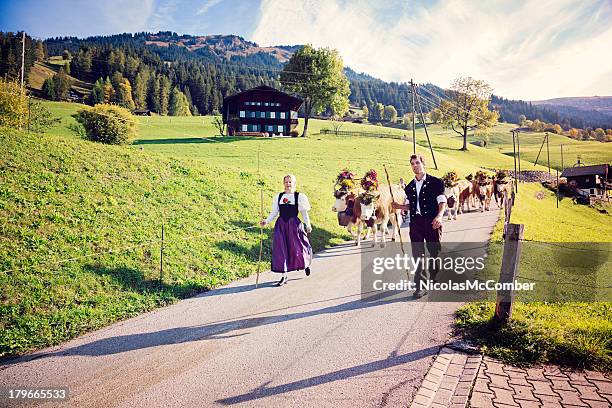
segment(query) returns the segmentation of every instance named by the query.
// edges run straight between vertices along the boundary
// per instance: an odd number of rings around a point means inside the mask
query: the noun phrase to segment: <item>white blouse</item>
[[[274,193],[272,200],[272,205],[270,214],[266,220],[266,224],[270,223],[276,218],[280,211],[279,206],[279,201],[282,201],[286,198],[288,200],[288,204],[295,205],[294,197],[294,193],[283,193],[279,200],[279,195]],[[309,201],[305,193],[300,192],[298,195],[298,211],[301,213],[303,221],[307,228],[311,228],[310,220],[308,214],[308,212],[311,208]]]

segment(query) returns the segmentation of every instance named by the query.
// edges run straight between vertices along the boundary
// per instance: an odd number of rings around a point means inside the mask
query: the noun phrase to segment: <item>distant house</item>
[[[583,194],[602,198],[607,198],[608,196],[607,192],[612,188],[612,175],[610,169],[610,164],[597,164],[599,165],[571,167],[564,169],[561,175],[562,178],[566,178],[568,185],[582,192]]]
[[[303,103],[302,99],[290,95],[267,86],[259,86],[227,97],[223,99],[222,115],[223,123],[227,125],[229,135],[252,134],[271,135],[288,135],[298,125],[298,118],[297,111]]]
[[[139,116],[151,116],[151,111],[148,109],[136,109],[132,111],[132,114]]]

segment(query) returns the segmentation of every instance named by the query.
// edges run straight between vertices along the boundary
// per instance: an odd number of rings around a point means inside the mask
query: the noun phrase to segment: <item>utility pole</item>
[[[517,177],[518,175],[518,181],[520,181],[521,177],[521,160],[520,147],[519,134],[520,132],[517,128],[516,133],[517,155],[518,155],[517,159],[518,165],[518,172]]]
[[[423,124],[428,143],[430,151],[434,164],[434,166],[436,170],[438,169],[434,153],[432,147],[430,139],[428,133],[426,122],[423,112],[419,96],[417,90],[417,86],[413,84],[413,90],[416,97],[417,104],[419,108],[419,110]]]
[[[546,135],[546,145],[547,149],[548,167],[548,171],[549,175],[551,173],[550,166],[550,160],[549,143],[549,137],[548,132],[544,135]]]
[[[416,140],[415,119],[415,97],[414,84],[412,79],[410,80],[412,99],[412,123],[413,143],[413,154],[416,154]]]
[[[22,34],[22,50],[21,69],[21,84],[22,92],[24,89],[24,71],[25,51],[25,31],[23,31]]]
[[[518,178],[516,156],[516,147],[515,134],[515,130],[511,130],[512,135],[513,147],[514,170],[514,176],[515,174],[514,181],[515,189],[517,196],[518,194]]]

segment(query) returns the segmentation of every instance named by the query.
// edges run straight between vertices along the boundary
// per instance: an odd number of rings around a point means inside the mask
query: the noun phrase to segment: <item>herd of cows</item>
[[[373,194],[375,198],[368,203],[364,202],[362,188],[334,190],[335,202],[331,210],[337,213],[339,225],[344,226],[351,235],[356,238],[356,245],[360,247],[364,228],[366,232],[365,239],[369,239],[371,233],[373,233],[373,246],[378,242],[378,231],[380,227],[382,246],[386,241],[386,236],[389,232],[388,223],[392,224],[391,240],[395,241],[399,233],[403,215],[401,210],[394,210],[392,205],[394,201],[401,204],[405,203],[406,197],[404,189],[405,185],[401,183],[392,185],[391,190],[387,184],[379,184]],[[512,179],[501,171],[492,176],[482,171],[478,171],[475,176],[469,175],[465,179],[457,180],[447,174],[443,179],[445,183],[445,194],[447,201],[447,208],[446,212],[448,220],[457,219],[458,214],[462,214],[465,207],[469,213],[473,209],[478,209],[482,212],[490,210],[493,198],[499,209],[503,208],[505,200],[512,195]]]

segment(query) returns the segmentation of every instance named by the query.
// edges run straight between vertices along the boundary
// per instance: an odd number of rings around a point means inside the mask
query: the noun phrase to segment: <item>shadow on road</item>
[[[323,314],[331,314],[384,305],[406,300],[394,298],[385,300],[386,297],[397,296],[396,291],[386,293],[377,293],[369,298],[355,300],[341,304],[307,311],[269,316],[238,318],[197,326],[179,327],[153,332],[132,334],[105,338],[64,350],[48,353],[37,353],[27,356],[23,360],[29,361],[40,358],[72,356],[76,355],[93,356],[101,356],[127,352],[135,350],[166,345],[177,344],[195,341],[223,339],[249,334],[235,332],[267,325],[276,324]],[[329,301],[334,299],[326,299],[314,303]],[[269,310],[258,314],[270,313]]]
[[[218,400],[216,402],[226,405],[236,404],[294,391],[335,381],[341,380],[393,367],[435,355],[439,350],[439,346],[433,346],[413,352],[391,357],[336,371],[268,388],[264,386],[256,389],[249,393],[244,394]]]

